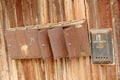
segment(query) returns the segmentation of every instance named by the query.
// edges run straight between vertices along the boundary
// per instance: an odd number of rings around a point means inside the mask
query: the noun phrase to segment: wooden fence
[[[115,32],[116,28],[114,27],[115,23],[113,19],[115,13],[113,12],[114,8],[113,7],[116,0],[96,0],[96,3],[92,1],[95,1],[93,0],[0,0],[0,80],[117,80],[117,67],[118,63],[116,41],[116,36]],[[40,59],[33,59],[19,60],[15,60],[11,59],[9,55],[6,51],[6,47],[4,37],[4,30],[6,29],[20,27],[22,26],[27,27],[37,25],[39,24],[56,23],[65,21],[82,20],[84,19],[87,20],[88,28],[88,29],[97,28],[96,23],[98,24],[99,28],[113,28],[114,32],[114,46],[115,52],[114,50],[115,58],[115,63],[111,65],[96,65],[91,63],[91,57],[83,57],[68,59],[66,58],[54,60],[52,59],[48,59],[44,60]],[[95,16],[95,10],[97,10],[97,16]]]

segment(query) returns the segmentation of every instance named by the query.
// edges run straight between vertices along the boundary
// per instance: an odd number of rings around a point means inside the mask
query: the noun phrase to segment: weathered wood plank
[[[38,15],[39,15],[41,24],[49,23],[48,22],[48,11],[47,4],[47,0],[38,0],[38,7],[40,11]]]
[[[8,30],[13,31],[17,30],[21,30],[32,29],[43,29],[48,28],[61,27],[75,26],[78,26],[78,24],[80,28],[81,27],[87,24],[86,21],[87,20],[74,20],[72,21],[66,21],[58,23],[53,23],[41,24],[33,25],[25,26],[21,26],[13,28],[9,28],[5,30]]]
[[[86,59],[87,58],[81,57],[79,59],[80,73],[82,73],[80,75],[80,79],[82,80],[86,80],[87,76],[86,78],[86,70],[85,69],[86,65],[85,67],[86,61],[85,63]],[[77,76],[78,76],[78,75],[77,74]]]
[[[18,26],[24,26],[23,18],[22,7],[21,0],[16,0],[16,6],[15,4],[16,9],[17,21]]]
[[[21,80],[25,80],[25,75],[22,62],[20,61],[22,60],[17,60],[17,67],[18,79]]]
[[[103,72],[101,72],[103,76],[102,75],[102,80],[110,80],[108,79],[107,78],[107,66],[101,66],[101,71]]]
[[[96,4],[98,8],[97,10],[98,12],[99,23],[100,23],[99,27],[102,28],[108,28],[112,27],[112,20],[111,11],[110,4],[110,0],[98,0]]]
[[[38,24],[38,6],[37,8],[38,4],[37,6],[37,0],[31,0],[31,7],[32,17],[33,21],[32,19],[33,22],[31,23],[35,24],[33,25]]]
[[[16,0],[10,0],[12,1],[6,0],[5,0],[6,8],[7,8],[7,12],[10,22],[11,27],[15,27],[17,24],[16,20],[16,16],[15,3]],[[12,5],[11,6],[11,4],[12,4]],[[5,8],[4,7],[4,9],[5,9]]]
[[[32,22],[32,18],[33,19],[31,15],[32,15],[31,8],[31,1],[29,0],[23,0],[21,1],[22,7],[23,17],[24,25],[29,25],[33,24]]]
[[[65,17],[66,21],[68,21],[73,20],[73,16],[74,18],[73,13],[73,9],[72,5],[73,7],[72,0],[64,0],[64,5],[65,11],[65,15],[66,19]]]
[[[89,80],[93,80],[92,77],[92,70],[91,63],[91,59],[89,55],[87,58],[86,56],[86,64],[85,65],[86,77],[87,75],[86,79]]]
[[[93,6],[94,8],[93,1],[94,0],[85,0],[85,6],[86,10],[85,8],[86,12],[86,17],[88,24],[88,28],[91,29],[89,28],[94,28],[96,26],[96,22],[94,17],[95,17],[94,10]]]
[[[93,80],[101,80],[100,67],[100,65],[98,65],[92,64],[92,76]]]
[[[120,23],[120,9],[119,11],[120,7],[120,1],[118,0],[111,0],[111,12],[112,16],[113,20],[112,18],[113,27],[114,41],[115,42],[114,45],[114,51],[115,55],[114,53],[115,57],[116,65],[116,69],[118,77],[120,77],[120,57],[119,59],[120,55],[119,53],[120,51],[120,27],[119,29]]]
[[[116,69],[116,65],[108,65],[107,68],[107,77],[106,75],[107,79],[105,80],[117,80],[117,74]]]
[[[4,25],[3,23],[4,27],[3,29],[17,26],[16,19],[15,6],[15,0],[13,0],[12,3],[13,3],[12,7],[12,11],[15,13],[11,14],[11,15],[15,17],[11,17],[15,19],[11,19],[11,21],[9,24],[9,21],[10,17],[8,17],[9,13],[7,13],[6,9],[7,11],[10,7],[11,9],[11,7],[6,6],[5,3],[6,5],[5,1],[2,1],[2,5],[4,6],[4,12],[5,10],[4,15]],[[11,80],[18,80],[17,70],[16,61],[11,59],[9,55],[4,54],[4,56],[6,58],[3,58],[4,61],[7,61],[5,60],[4,59],[7,59],[8,62],[7,63],[8,65],[7,66],[9,67],[9,76],[10,76],[8,80],[10,79]],[[4,38],[2,38],[3,40],[2,41],[4,42],[2,42],[4,45],[3,46],[4,48],[3,49],[5,48],[5,45]],[[5,75],[5,76],[7,79],[8,75]],[[9,2],[10,4],[8,5],[11,5],[11,2]],[[14,23],[11,24],[12,21]],[[5,68],[4,64],[3,67]],[[3,32],[2,36],[4,34]],[[5,53],[7,51],[3,52]],[[5,64],[5,63],[6,62],[2,63]],[[14,9],[13,10],[13,8],[14,8]],[[5,55],[6,55],[7,56],[5,56]],[[3,71],[4,71],[4,70],[3,69]],[[5,78],[3,79],[4,80]],[[4,50],[3,50],[3,51],[4,51]]]
[[[9,77],[6,77],[6,76],[11,76],[11,80],[56,80],[115,80],[117,75],[115,71],[116,71],[116,65],[114,66],[105,66],[93,65],[90,61],[91,58],[89,57],[80,57],[78,60],[77,58],[71,59],[57,59],[59,60],[48,59],[44,60],[38,59],[22,60],[12,61],[9,57],[9,66],[7,64],[6,61],[7,63],[6,55],[1,58],[0,60],[2,60],[1,63],[4,63],[5,61],[5,69],[2,65],[2,69],[4,69],[3,73],[5,73],[4,78],[4,79],[9,80]],[[13,7],[15,8],[13,8],[9,10],[13,11],[12,19],[7,20],[5,23],[5,25],[7,24],[8,26],[6,27],[9,27],[9,20],[10,20],[11,27],[17,26],[30,27],[35,27],[42,26],[45,28],[46,26],[41,25],[33,26],[36,24],[40,23],[45,24],[49,22],[51,22],[51,23],[63,21],[63,20],[68,21],[75,19],[81,20],[82,19],[86,19],[85,13],[85,9],[84,8],[86,7],[87,15],[88,22],[89,28],[96,28],[95,24],[96,22],[94,21],[95,19],[93,12],[92,8],[93,4],[92,5],[92,0],[86,0],[85,4],[87,5],[85,6],[84,5],[84,0],[51,0],[52,4],[50,2],[51,7],[49,6],[48,5],[48,4],[50,0],[24,0],[18,0],[16,3],[16,8],[14,7],[15,5],[8,5]],[[108,19],[108,24],[103,24],[105,20],[101,21],[103,18],[104,12],[102,12],[99,14],[103,16],[102,17],[100,15],[101,26],[108,27],[108,25],[111,26],[109,21]],[[10,74],[8,75],[8,71],[7,73],[8,66],[12,74]],[[101,3],[101,5],[105,5],[103,4],[105,2],[106,5],[106,1],[104,1],[99,3]],[[58,27],[58,25],[60,26],[65,25],[63,24],[57,24]],[[110,15],[109,12],[109,8],[107,13],[106,14]],[[65,24],[68,24],[71,23],[69,24],[73,24],[71,22]],[[102,9],[100,9],[100,11],[105,11]],[[51,14],[49,14],[48,10],[49,10]],[[19,4],[21,1],[22,5]],[[52,25],[55,27],[53,24],[49,26],[53,26]],[[109,73],[114,72],[111,74]],[[12,1],[9,2],[12,3]],[[8,15],[11,16],[11,14]],[[17,18],[16,16],[17,13]],[[50,18],[48,17],[51,16]],[[4,53],[5,49],[3,52]],[[17,5],[18,3],[18,7]],[[23,20],[22,18],[23,16]],[[1,71],[0,73],[1,75]]]
[[[77,20],[81,20],[86,19],[86,15],[85,6],[84,0],[74,0],[73,6],[74,14],[74,19]]]

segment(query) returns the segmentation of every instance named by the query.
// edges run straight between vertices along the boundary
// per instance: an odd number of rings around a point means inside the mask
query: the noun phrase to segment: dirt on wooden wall
[[[93,0],[0,0],[0,51],[0,80],[117,80],[117,71],[116,60],[114,64],[110,65],[98,65],[92,64],[90,55],[89,57],[83,57],[68,59],[66,58],[54,60],[50,58],[51,59],[44,59],[46,60],[40,59],[35,59],[15,60],[11,59],[9,55],[6,51],[6,47],[4,37],[4,30],[6,29],[24,26],[24,27],[34,25],[40,24],[55,23],[64,21],[81,20],[86,19],[88,24],[88,29],[96,28],[96,19],[99,19],[97,20],[99,24],[99,28],[112,28],[113,26],[112,21],[111,6],[111,1],[109,0],[97,0],[96,6],[97,4],[98,17],[96,18],[95,14],[94,13],[94,9]],[[116,51],[115,54],[117,53]]]

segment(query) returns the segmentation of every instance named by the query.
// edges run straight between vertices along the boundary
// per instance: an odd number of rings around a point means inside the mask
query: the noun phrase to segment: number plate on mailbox
[[[91,40],[92,54],[92,59],[93,63],[98,64],[106,64],[113,63],[113,53],[112,38],[112,30],[110,29],[95,29],[90,31],[91,36]]]

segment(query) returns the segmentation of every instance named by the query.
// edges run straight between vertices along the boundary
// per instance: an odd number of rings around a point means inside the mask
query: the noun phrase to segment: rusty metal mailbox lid
[[[100,64],[106,64],[113,63],[113,53],[112,38],[112,29],[108,28],[109,29],[94,29],[90,31],[91,35],[91,39],[92,51],[92,59],[93,63]]]
[[[26,34],[28,43],[30,50],[30,55],[34,58],[41,58],[41,54],[39,45],[38,40],[38,30],[36,29],[29,29],[31,30],[26,30]]]
[[[48,33],[51,44],[53,54],[54,58],[60,58],[67,57],[67,52],[68,54],[67,49],[65,43],[64,35],[63,30],[63,28],[59,28],[61,27],[57,28],[53,28],[48,30]]]
[[[5,37],[7,45],[7,49],[8,53],[9,54],[11,58],[16,58],[14,59],[19,58],[20,54],[20,52],[16,38],[16,36],[15,31],[5,31]]]
[[[64,29],[64,34],[67,48],[68,52],[68,56],[71,57],[79,57],[79,45],[78,36],[76,30],[76,28],[74,27],[69,27]]]
[[[87,26],[82,26],[84,27],[78,27],[77,30],[77,34],[79,38],[79,44],[80,52],[80,56],[90,56],[91,54],[91,48],[89,40],[89,35],[87,30]]]
[[[47,58],[52,57],[52,52],[50,42],[48,35],[48,29],[43,29],[39,31],[38,34],[39,45],[41,50],[42,58],[45,58],[43,59]]]
[[[30,56],[30,51],[28,45],[26,34],[26,31],[24,30],[19,30],[15,31],[16,33],[16,37],[19,47],[21,56],[19,56],[19,58],[24,59],[25,58],[29,58]]]

